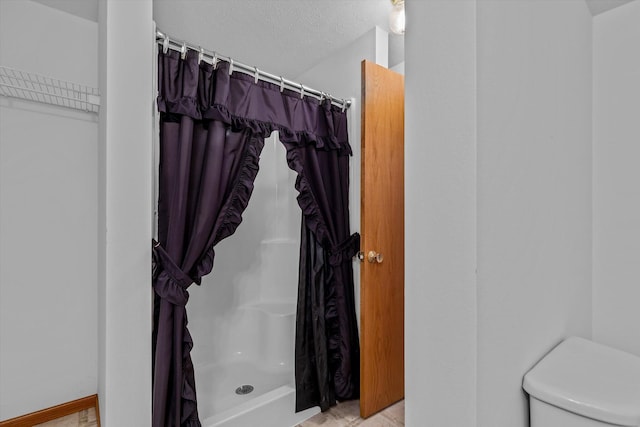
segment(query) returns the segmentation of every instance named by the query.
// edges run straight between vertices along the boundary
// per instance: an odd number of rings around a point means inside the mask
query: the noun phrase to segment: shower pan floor
[[[282,371],[267,370],[249,361],[234,361],[225,363],[196,367],[196,384],[198,396],[198,410],[201,418],[208,418],[248,401],[282,386],[293,386],[293,374],[290,370]],[[236,389],[247,385],[252,386],[254,390],[247,394],[236,394]]]

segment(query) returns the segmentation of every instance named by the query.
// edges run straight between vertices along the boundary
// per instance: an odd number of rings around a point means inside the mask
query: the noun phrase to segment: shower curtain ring
[[[230,65],[229,68],[229,74],[230,76],[233,72],[234,60],[231,58],[229,58]]]
[[[186,57],[187,52],[186,43],[183,42],[182,46],[181,47],[181,58],[183,61]]]
[[[204,49],[201,47],[199,47],[198,62],[199,65],[202,61],[204,57]]]
[[[257,67],[255,66],[254,65],[255,74],[254,72],[255,82],[253,83],[257,84],[259,79],[259,71]]]
[[[163,41],[163,53],[165,54],[167,53],[169,49],[169,45],[170,41],[168,36],[166,34]]]
[[[302,84],[300,84],[300,99],[303,99],[305,94],[304,89],[304,85]]]
[[[280,76],[280,92],[282,93],[284,90],[284,80],[282,76]]]

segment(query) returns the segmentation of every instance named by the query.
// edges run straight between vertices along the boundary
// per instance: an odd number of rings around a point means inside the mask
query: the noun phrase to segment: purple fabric
[[[199,426],[194,371],[190,355],[193,343],[187,328],[186,306],[189,296],[187,288],[213,270],[215,244],[234,233],[240,223],[251,194],[265,137],[277,130],[286,147],[288,165],[299,174],[296,186],[305,224],[301,260],[317,249],[323,256],[305,264],[313,269],[306,272],[301,261],[300,289],[323,293],[321,303],[313,304],[299,301],[297,320],[299,329],[306,332],[296,336],[296,372],[305,372],[297,383],[299,407],[320,404],[324,409],[335,402],[335,397],[344,399],[358,396],[358,341],[353,300],[353,281],[350,259],[355,252],[358,236],[349,236],[348,213],[348,156],[351,152],[347,136],[346,114],[327,101],[321,102],[287,90],[281,93],[279,86],[264,82],[255,83],[253,77],[238,73],[229,74],[229,64],[221,61],[216,69],[204,62],[198,64],[197,53],[189,51],[183,61],[177,52],[159,53],[160,168],[159,172],[158,239],[153,245],[154,261],[153,287],[155,292],[153,344],[153,427]],[[312,311],[320,314],[327,329],[300,328]],[[300,352],[309,347],[298,341],[313,339],[315,350]],[[310,283],[322,280],[321,287]]]

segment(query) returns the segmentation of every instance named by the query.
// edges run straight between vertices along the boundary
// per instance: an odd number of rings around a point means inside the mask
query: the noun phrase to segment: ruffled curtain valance
[[[159,88],[158,105],[159,111],[190,117],[195,120],[215,120],[237,128],[249,128],[254,134],[266,138],[274,131],[278,131],[280,141],[300,145],[313,144],[317,149],[330,150],[338,150],[341,154],[352,155],[348,139],[346,114],[342,109],[331,104],[329,100],[321,101],[311,97],[300,98],[300,94],[285,88],[282,93],[278,85],[262,81],[255,82],[254,77],[238,72],[229,74],[230,63],[219,62],[215,70],[211,64],[203,61],[198,64],[196,54],[189,52],[185,61],[180,60],[180,53],[169,51],[162,60],[163,64],[159,69]],[[169,77],[178,75],[183,77],[175,80]]]
[[[190,355],[193,342],[187,328],[186,306],[189,296],[188,287],[213,270],[216,243],[235,233],[251,195],[265,138],[276,130],[287,150],[287,163],[297,174],[298,201],[303,213],[296,341],[296,366],[297,410],[318,404],[324,410],[340,399],[358,397],[359,353],[354,301],[351,258],[359,248],[359,235],[350,235],[348,220],[348,163],[351,150],[348,140],[346,113],[326,100],[319,101],[262,81],[238,72],[229,73],[229,64],[221,61],[216,68],[205,62],[198,63],[197,53],[189,51],[183,60],[178,52],[170,51],[158,55],[160,130],[160,143],[158,241],[154,243],[154,264],[153,285],[155,292],[153,345],[153,427],[182,426],[199,427],[194,370]],[[321,328],[308,323],[315,317],[322,317]]]

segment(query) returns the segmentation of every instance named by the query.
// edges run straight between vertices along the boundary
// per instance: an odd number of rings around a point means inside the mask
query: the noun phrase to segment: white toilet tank
[[[523,388],[530,395],[530,405],[531,427],[596,427],[615,426],[640,427],[640,357],[577,337],[571,337],[557,346],[524,376]]]

